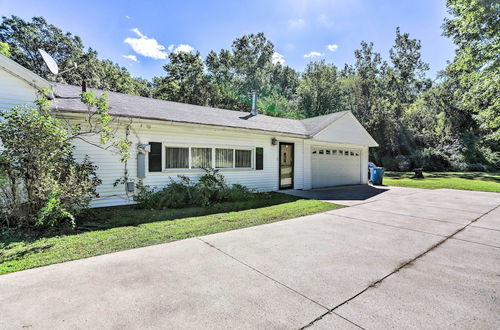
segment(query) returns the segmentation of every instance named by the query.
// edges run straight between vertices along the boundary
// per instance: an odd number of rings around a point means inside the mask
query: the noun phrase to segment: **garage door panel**
[[[312,158],[312,184],[313,188],[325,187],[338,185],[359,184],[360,180],[360,150],[352,149],[336,149],[332,147],[313,147],[311,156]]]

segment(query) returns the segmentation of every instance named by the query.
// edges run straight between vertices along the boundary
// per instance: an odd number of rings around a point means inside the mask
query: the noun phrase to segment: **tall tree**
[[[347,66],[342,72],[342,90],[347,95],[346,100],[347,105],[346,109],[351,110],[364,126],[380,145],[376,150],[372,150],[372,156],[375,162],[384,166],[387,161],[400,153],[399,128],[398,118],[395,115],[395,106],[391,100],[389,86],[391,69],[387,62],[383,61],[380,53],[374,51],[372,43],[361,42],[361,48],[355,51],[355,64],[351,67]]]
[[[425,76],[426,72],[429,68],[428,64],[423,61],[420,53],[421,45],[420,41],[416,39],[412,39],[408,33],[401,33],[398,26],[396,33],[394,44],[389,51],[391,63],[387,68],[385,80],[387,81],[387,95],[392,108],[391,118],[394,136],[397,140],[398,146],[396,153],[403,155],[408,155],[412,153],[415,147],[414,136],[410,129],[409,123],[405,121],[404,113],[423,92],[431,86],[431,81]]]
[[[250,34],[234,40],[231,50],[221,50],[218,54],[213,51],[209,53],[205,61],[210,79],[213,83],[218,93],[217,97],[220,102],[230,108],[242,110],[241,105],[248,110],[250,104],[248,94],[254,90],[264,95],[270,90],[271,74],[273,67],[271,59],[274,52],[274,45],[267,39],[263,33]]]
[[[420,41],[416,39],[411,39],[408,33],[401,33],[399,26],[396,30],[396,35],[394,44],[389,52],[392,65],[394,76],[391,82],[392,86],[397,92],[398,101],[402,104],[408,105],[414,101],[422,92],[430,86],[431,81],[425,77],[426,72],[429,68],[428,64],[422,60],[420,51],[421,47]]]
[[[448,11],[451,17],[445,19],[443,26],[444,35],[452,38],[457,47],[454,60],[446,69],[448,75],[457,79],[456,96],[460,99],[461,105],[470,111],[478,122],[486,138],[492,147],[498,151],[500,142],[500,59],[499,55],[500,51],[500,2],[493,0],[447,0]]]
[[[310,62],[302,75],[298,89],[299,105],[300,110],[306,117],[310,117],[327,114],[344,110],[344,103],[343,94],[341,90],[339,79],[339,73],[336,67],[332,64],[328,64],[324,60],[316,62]]]
[[[295,99],[299,82],[300,77],[299,73],[289,66],[283,65],[277,63],[272,66],[270,81],[270,89],[284,96],[286,99],[291,100]]]
[[[158,77],[154,78],[154,97],[167,100],[193,104],[202,105],[206,105],[210,104],[212,91],[210,83],[204,72],[204,65],[199,53],[182,52],[174,53],[169,54],[169,62],[163,67],[166,73],[166,77]]]

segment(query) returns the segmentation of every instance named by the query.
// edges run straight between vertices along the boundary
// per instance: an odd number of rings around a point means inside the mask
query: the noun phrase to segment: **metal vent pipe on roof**
[[[257,92],[256,90],[252,90],[251,92],[252,96],[252,107],[251,114],[252,116],[256,116],[258,114],[256,108],[256,96]]]

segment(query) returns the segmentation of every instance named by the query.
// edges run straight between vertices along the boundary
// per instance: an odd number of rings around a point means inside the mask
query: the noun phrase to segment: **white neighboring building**
[[[217,167],[231,185],[237,183],[262,191],[276,191],[284,189],[308,189],[340,185],[367,184],[368,158],[368,148],[379,146],[357,120],[351,112],[347,111],[301,120],[279,118],[262,115],[252,116],[247,113],[185,104],[111,92],[107,92],[109,96],[109,112],[115,119],[129,126],[132,144],[132,156],[126,166],[129,183],[141,180],[147,185],[161,187],[180,174],[197,179],[202,173],[199,167]],[[65,118],[77,121],[81,120],[88,109],[80,100],[81,87],[58,84],[51,84],[7,58],[0,55],[0,109],[7,109],[17,104],[31,103],[39,88],[51,86],[54,97],[53,107]],[[77,139],[74,143],[76,157],[81,159],[87,155],[99,167],[98,174],[103,183],[98,189],[100,197],[93,201],[93,206],[108,206],[132,203],[133,192],[127,192],[127,185],[113,183],[124,175],[125,168],[117,155]],[[105,91],[93,90],[98,94]]]

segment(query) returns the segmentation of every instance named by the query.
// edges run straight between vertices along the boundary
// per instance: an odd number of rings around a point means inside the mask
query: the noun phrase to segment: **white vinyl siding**
[[[5,71],[0,68],[0,111],[10,110],[12,107],[25,104],[32,105],[37,96],[37,90],[33,87],[20,78],[16,77]]]

